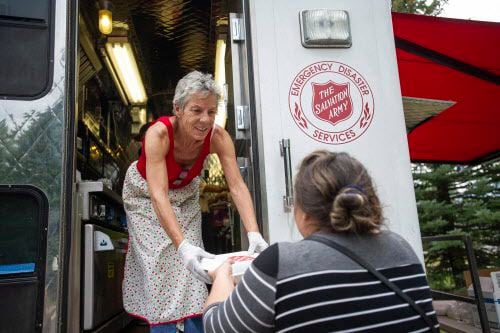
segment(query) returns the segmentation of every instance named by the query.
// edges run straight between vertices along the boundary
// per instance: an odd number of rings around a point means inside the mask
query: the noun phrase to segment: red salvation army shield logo
[[[352,101],[349,92],[349,84],[336,84],[330,80],[330,81],[325,84],[311,83],[313,91],[312,106],[313,114],[318,118],[328,122],[334,125],[348,118],[352,115]]]
[[[366,79],[355,69],[345,64],[332,61],[323,61],[308,65],[299,72],[292,81],[289,92],[289,108],[293,119],[296,124],[306,135],[319,142],[330,144],[344,144],[355,140],[365,133],[370,126],[374,115],[374,98],[370,87]]]

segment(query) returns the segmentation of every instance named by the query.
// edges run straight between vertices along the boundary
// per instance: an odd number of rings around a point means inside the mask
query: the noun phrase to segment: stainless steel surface
[[[245,107],[248,111],[248,104],[250,106],[248,81],[249,79],[247,61],[248,61],[246,43],[242,40],[235,40],[231,38],[232,73],[233,83],[232,81],[233,93],[233,105],[235,106],[235,110],[234,114],[236,127],[235,136],[235,140],[240,140],[251,139],[251,132],[242,130],[241,126],[250,128],[251,122],[250,116],[246,119],[240,117],[245,115]],[[229,15],[231,22],[240,22],[237,26],[231,23],[230,28],[231,35],[236,34],[241,34],[233,29],[244,29],[243,19],[242,19],[241,14],[231,13]]]
[[[82,86],[91,78],[98,72],[101,70],[103,66],[100,59],[95,50],[93,43],[93,39],[91,34],[85,22],[81,16],[79,16],[78,29],[79,27],[79,79],[79,83],[80,87]]]
[[[84,273],[83,328],[87,330],[99,327],[123,311],[122,294],[121,286],[123,278],[123,270],[125,258],[125,249],[127,241],[127,235],[91,224],[85,224],[85,240],[84,257],[85,264]]]
[[[246,157],[237,157],[237,163],[242,177],[250,190],[255,188],[253,181],[252,174],[252,168],[250,162],[250,158]],[[241,239],[241,250],[247,249],[249,244],[246,236],[246,231],[243,224],[240,222],[240,227],[238,231],[240,235],[239,239]],[[234,246],[234,240],[236,237],[234,233],[236,230],[233,229],[233,223],[231,223],[232,235],[233,233],[232,241]],[[230,221],[233,222],[235,212],[232,208],[230,211],[231,215]]]
[[[283,196],[284,207],[285,211],[291,211],[293,204],[293,188],[292,171],[291,162],[290,143],[290,139],[282,139],[280,142],[280,148],[281,156],[283,156],[284,163],[285,179],[285,196]]]
[[[160,95],[163,99],[167,93],[167,100],[173,93],[173,88],[179,79],[188,72],[195,69],[206,72],[213,72],[213,61],[215,53],[214,41],[216,37],[215,33],[217,21],[227,19],[226,1],[221,0],[203,1],[177,0],[113,0],[113,13],[114,33],[120,26],[128,28],[136,51],[139,64],[146,83],[149,96]],[[97,27],[96,1],[92,0],[81,1],[85,11],[89,13],[89,26]]]
[[[74,194],[73,215],[74,217],[71,238],[71,248],[69,258],[69,270],[68,293],[68,311],[67,316],[68,320],[67,329],[71,332],[77,332],[80,330],[81,314],[81,288],[83,284],[81,280],[82,256],[82,209],[82,195],[76,193]]]
[[[82,181],[77,184],[78,192],[82,194],[82,198],[83,202],[82,207],[82,219],[86,221],[90,219],[92,214],[91,209],[91,200],[90,193],[94,193],[96,192],[103,193],[107,197],[117,203],[123,206],[123,202],[121,196],[109,189],[103,182],[99,181]]]
[[[242,173],[252,195],[256,208],[258,223],[262,230],[262,220],[260,217],[261,196],[261,192],[256,188],[258,177],[256,168],[254,168],[254,154],[257,147],[252,135],[252,123],[251,110],[252,100],[251,95],[248,51],[249,41],[243,38],[246,34],[246,29],[243,18],[243,14],[239,13],[229,13],[229,17],[230,23],[229,27],[231,36],[243,35],[237,38],[230,38],[232,87],[233,91],[234,119],[235,128],[234,133],[234,138],[240,145],[244,147],[243,154],[238,153],[238,157],[240,165]],[[248,244],[243,224],[240,224],[241,242],[242,248],[246,248]]]
[[[240,173],[245,182],[248,186],[252,186],[252,184],[250,182],[249,171],[250,173],[250,165],[249,158],[245,157],[238,157],[237,159],[237,163],[239,167]]]
[[[261,78],[260,78],[258,69],[259,65],[255,50],[252,46],[251,42],[255,39],[255,34],[251,17],[255,17],[255,12],[253,7],[253,2],[249,0],[241,0],[242,5],[246,39],[247,40],[245,48],[246,64],[248,75],[246,78],[250,96],[249,98],[251,107],[250,113],[251,117],[251,129],[253,140],[253,154],[252,159],[255,171],[254,172],[256,179],[255,183],[256,185],[255,191],[258,192],[258,201],[259,205],[256,207],[258,219],[262,226],[262,231],[264,238],[268,239],[269,235],[269,224],[267,199],[266,174],[264,158],[264,137],[262,129],[262,110],[260,102],[260,91],[256,87]]]
[[[31,184],[38,187],[44,191],[48,198],[50,207],[49,214],[47,261],[44,309],[44,332],[56,332],[59,318],[58,312],[59,288],[60,283],[58,262],[61,236],[61,209],[63,165],[62,161],[64,146],[63,139],[63,129],[66,123],[65,112],[65,106],[66,81],[65,77],[66,63],[66,0],[55,0],[55,6],[56,10],[54,52],[54,65],[53,86],[48,94],[39,99],[31,101],[0,100],[0,182],[8,184]]]
[[[85,225],[84,238],[84,274],[83,297],[83,326],[85,329],[89,329],[93,328],[94,318],[94,307],[93,303],[94,291],[94,278],[93,280],[94,272],[93,255],[94,249],[93,245],[94,241],[93,232],[93,225]]]

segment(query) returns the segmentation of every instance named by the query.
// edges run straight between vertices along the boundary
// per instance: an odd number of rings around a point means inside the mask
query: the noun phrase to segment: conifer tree
[[[422,236],[469,234],[472,238],[477,261],[480,268],[500,267],[500,160],[475,166],[458,166],[442,164],[414,164],[413,173],[419,218]],[[444,290],[459,289],[464,287],[463,273],[467,268],[462,241],[441,241],[425,244],[425,255],[429,278],[433,288]]]

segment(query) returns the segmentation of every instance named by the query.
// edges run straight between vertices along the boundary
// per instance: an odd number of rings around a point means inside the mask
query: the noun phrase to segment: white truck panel
[[[333,151],[347,151],[366,165],[374,180],[384,208],[387,227],[406,238],[422,259],[422,251],[401,97],[390,11],[390,0],[344,0],[332,1],[320,0],[298,1],[276,0],[255,0],[250,3],[250,10],[257,111],[260,130],[259,137],[259,146],[261,157],[262,190],[266,192],[264,198],[266,234],[271,242],[295,240],[301,237],[294,225],[293,214],[284,210],[283,201],[285,182],[283,159],[280,155],[279,140],[286,137],[291,140],[292,165],[295,174],[300,162],[304,156],[316,149],[327,149]],[[333,48],[317,49],[305,48],[301,45],[299,15],[301,10],[323,8],[345,10],[349,15],[353,46],[349,48]],[[352,110],[352,117],[333,125],[313,116],[314,94],[311,83],[326,84],[330,81],[340,85],[349,82]],[[362,118],[365,103],[369,106],[371,122],[363,131],[355,132],[355,139],[342,143],[338,141],[333,144],[322,139],[314,138],[312,128],[319,128],[318,133],[323,131],[332,133],[345,130],[350,125],[356,128],[355,117]],[[330,65],[338,70],[316,72],[303,86],[299,97],[292,94],[292,85],[303,70],[314,64],[320,64],[325,68]],[[307,120],[309,132],[299,126],[293,115],[293,100],[300,102],[302,114]],[[362,77],[370,88],[359,87],[341,71],[350,68]],[[363,93],[368,88],[370,93]]]

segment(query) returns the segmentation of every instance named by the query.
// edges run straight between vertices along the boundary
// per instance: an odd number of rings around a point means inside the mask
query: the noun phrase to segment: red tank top
[[[177,189],[185,186],[191,182],[195,177],[199,175],[203,167],[204,161],[206,157],[210,152],[210,145],[212,130],[211,128],[204,141],[200,154],[194,164],[188,169],[184,169],[174,161],[174,142],[173,127],[169,117],[163,116],[154,121],[163,123],[167,127],[169,138],[169,150],[166,157],[166,165],[169,181],[169,188]],[[145,139],[144,137],[142,144],[141,154],[137,163],[137,169],[144,179],[146,179],[146,160]]]

